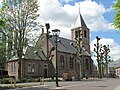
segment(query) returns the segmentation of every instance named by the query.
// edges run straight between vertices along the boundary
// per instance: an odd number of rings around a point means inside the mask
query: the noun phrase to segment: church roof
[[[67,52],[67,53],[75,54],[77,52],[77,49],[74,46],[77,46],[77,44],[75,43],[75,41],[60,37],[58,37],[58,40],[60,40],[60,42],[58,42],[58,48],[57,49],[58,49],[58,51],[60,51],[60,52]],[[86,51],[84,47],[81,47],[83,52],[82,55],[90,56],[90,54]],[[54,37],[50,38],[50,40],[54,47],[55,47],[55,38]],[[71,45],[70,43],[73,43],[73,45]],[[75,45],[73,46],[73,45]]]
[[[79,14],[75,22],[72,27],[72,29],[80,27],[87,27],[87,26],[81,14]]]
[[[76,53],[77,51],[71,44],[70,46],[71,41],[72,43],[76,43],[73,41],[65,38],[59,37],[58,36],[58,40],[60,40],[60,42],[58,42],[58,49],[57,47],[58,51],[72,53]],[[55,47],[55,38],[53,37],[51,38],[50,39],[50,40],[53,46]]]
[[[38,49],[34,47],[30,46],[26,46],[28,47],[24,48],[23,53],[22,59],[23,58],[24,59],[31,60],[35,59],[33,60],[46,60],[46,58],[43,51],[41,50],[43,49]],[[14,56],[8,61],[18,60],[19,58],[17,55],[15,56]],[[38,54],[35,53],[36,51],[37,53]]]
[[[28,46],[26,52],[24,54],[23,58],[27,59],[31,59],[42,60],[46,60],[46,58],[43,51],[41,51],[43,50],[39,48],[38,50],[37,48],[30,46]],[[35,53],[36,51],[37,53],[38,54]]]
[[[28,60],[46,60],[46,56],[42,49],[30,46],[27,46],[25,49],[24,47],[23,54],[22,58]],[[75,42],[75,41],[61,37],[58,37],[58,40],[60,40],[60,42],[58,42],[58,47],[57,48],[59,52],[64,52],[74,54],[76,54],[77,50],[77,49],[72,45],[78,46],[77,45]],[[90,54],[86,51],[84,47],[82,47],[82,51],[83,51],[82,55],[90,56]],[[55,48],[55,37],[51,37],[53,38],[50,38],[50,41]],[[13,57],[8,61],[18,60],[19,59],[18,56],[15,56]],[[36,50],[37,54],[35,54],[35,52]],[[71,43],[73,43],[73,45],[70,44]]]

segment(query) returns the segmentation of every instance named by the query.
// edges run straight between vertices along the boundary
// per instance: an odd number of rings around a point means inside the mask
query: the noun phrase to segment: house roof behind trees
[[[115,68],[120,67],[120,59],[117,60],[112,62],[109,62],[108,66],[110,67],[114,67]]]

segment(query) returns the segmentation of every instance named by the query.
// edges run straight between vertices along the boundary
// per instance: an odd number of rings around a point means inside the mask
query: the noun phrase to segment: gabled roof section
[[[24,55],[23,58],[28,59],[42,60],[46,60],[46,58],[43,51],[41,51],[43,50],[39,48],[38,50],[37,48],[30,46],[28,46]],[[37,54],[34,53],[37,52]]]
[[[41,44],[42,38],[43,40],[46,36],[46,34],[44,33],[42,33],[39,37],[36,43],[35,47],[40,48],[41,48]]]
[[[40,49],[30,46],[26,46],[28,47],[24,48],[23,53],[24,55],[21,57],[24,59],[26,59],[29,60],[27,59],[32,60],[46,60],[46,57],[42,49],[38,48]],[[8,61],[18,60],[19,59],[18,56],[14,56]],[[35,54],[35,50],[37,53],[38,54]]]
[[[72,29],[80,27],[86,27],[87,29],[87,26],[81,14],[79,14],[75,22],[72,27]]]
[[[58,51],[63,52],[72,53],[70,54],[75,54],[77,51],[77,49],[72,45],[78,46],[77,45],[75,42],[75,41],[64,38],[60,37],[58,37],[58,40],[60,40],[60,42],[58,42],[58,49],[57,47]],[[86,51],[84,47],[81,47],[83,52],[82,55],[90,56],[90,54]],[[51,38],[50,39],[50,40],[53,46],[55,47],[55,38],[53,37]],[[73,45],[70,44],[71,43],[73,43]]]
[[[58,40],[60,40],[60,42],[58,42],[58,49],[57,47],[58,51],[70,53],[76,53],[77,51],[71,44],[70,46],[71,41],[72,43],[76,43],[73,41],[65,38],[59,37],[58,36]],[[55,37],[51,37],[53,38],[50,38],[50,40],[53,46],[55,47]]]
[[[120,67],[120,59],[117,60],[112,62],[109,62],[108,67],[112,67],[117,68],[115,67]]]

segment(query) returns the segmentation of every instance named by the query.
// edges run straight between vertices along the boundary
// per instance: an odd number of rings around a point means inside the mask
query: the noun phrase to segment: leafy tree
[[[1,8],[0,9],[0,34],[3,36],[1,36],[0,49],[0,70],[4,70],[5,69],[6,57],[6,36],[4,32],[3,31],[4,27],[6,26],[6,22],[4,18],[2,18],[2,16],[1,11],[5,8],[3,7]]]
[[[11,31],[7,33],[9,37],[13,39],[13,42],[10,41],[10,46],[14,53],[16,53],[19,59],[19,63],[18,74],[19,79],[21,79],[21,62],[23,54],[23,49],[27,44],[28,39],[27,39],[30,32],[35,31],[33,30],[38,30],[37,25],[37,24],[36,20],[39,15],[38,13],[37,15],[38,9],[38,4],[37,0],[4,0],[3,3],[4,10],[2,12],[4,16],[7,20],[7,25],[10,26],[6,28],[8,29],[6,30]]]
[[[116,0],[115,5],[114,3],[113,7],[115,11],[115,15],[113,24],[115,27],[115,28],[120,30],[120,0]]]
[[[13,44],[9,44],[13,42],[12,40],[14,39],[9,36],[11,36],[10,33],[12,33],[12,29],[10,29],[9,24],[7,22],[8,18],[5,18],[4,12],[6,4],[5,6],[5,3],[3,3],[2,7],[0,9],[0,22],[1,20],[0,25],[0,32],[1,32],[3,37],[2,42],[1,44],[5,46],[3,47],[7,48],[1,52],[6,54],[5,58],[6,56],[6,60],[10,59],[12,56],[11,51],[12,53],[12,46],[11,45]],[[3,1],[4,1],[5,0],[3,0]]]
[[[3,35],[2,30],[4,26],[4,23],[6,23],[2,20],[0,20],[0,32],[2,35],[0,45],[0,69],[5,69],[6,55],[6,38],[4,34]]]

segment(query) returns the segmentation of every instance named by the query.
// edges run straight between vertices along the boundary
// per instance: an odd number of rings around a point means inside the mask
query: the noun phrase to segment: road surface
[[[79,81],[64,82],[59,82],[60,87],[55,87],[55,82],[45,83],[45,85],[41,86],[34,86],[30,88],[26,88],[16,89],[8,89],[11,90],[120,90],[120,79],[103,79],[105,80],[101,79],[103,80],[96,80],[92,81],[94,80]]]

